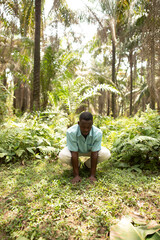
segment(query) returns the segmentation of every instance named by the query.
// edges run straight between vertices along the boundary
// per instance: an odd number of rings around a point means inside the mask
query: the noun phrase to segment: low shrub
[[[126,163],[130,166],[137,165],[137,167],[151,169],[160,168],[160,116],[155,112],[150,110],[150,111],[146,113],[142,113],[141,117],[136,116],[130,120],[128,118],[128,124],[119,131],[116,136],[113,143],[112,152],[112,158],[116,163]],[[125,166],[124,164],[120,164],[121,166]]]
[[[57,156],[62,144],[64,144],[65,132],[66,131],[64,121],[65,123],[65,117],[61,117],[59,120],[59,117],[53,116],[52,121],[49,119],[50,124],[47,124],[47,120],[44,121],[42,117],[36,114],[37,115],[24,116],[21,118],[16,118],[12,120],[8,120],[5,124],[1,125],[0,130],[0,162],[15,162],[21,160],[27,160],[35,158],[53,157]],[[63,124],[60,123],[63,122]]]

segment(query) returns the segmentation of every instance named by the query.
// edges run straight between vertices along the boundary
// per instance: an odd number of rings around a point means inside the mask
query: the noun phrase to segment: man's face
[[[83,119],[78,122],[80,129],[81,133],[83,136],[87,136],[89,133],[92,127],[93,121],[89,120],[85,120]]]

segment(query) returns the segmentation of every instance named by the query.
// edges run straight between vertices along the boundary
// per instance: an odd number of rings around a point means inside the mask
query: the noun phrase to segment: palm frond
[[[134,105],[138,104],[140,101],[145,95],[149,93],[148,85],[146,85],[141,91],[139,95],[138,94],[134,102]]]
[[[79,98],[81,101],[85,101],[84,100],[94,96],[97,95],[102,95],[97,91],[101,91],[100,90],[112,92],[116,94],[120,94],[120,93],[117,89],[110,85],[104,84],[98,84],[97,86],[92,88],[88,90],[87,91],[87,92],[83,94],[84,95],[79,97]]]

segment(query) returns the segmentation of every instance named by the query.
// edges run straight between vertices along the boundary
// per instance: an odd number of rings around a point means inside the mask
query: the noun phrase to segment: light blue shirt
[[[89,133],[86,138],[81,134],[80,128],[78,124],[74,125],[67,130],[67,146],[70,151],[78,152],[82,153],[86,153],[91,151],[94,152],[101,150],[102,131],[96,127],[92,125],[92,127]]]

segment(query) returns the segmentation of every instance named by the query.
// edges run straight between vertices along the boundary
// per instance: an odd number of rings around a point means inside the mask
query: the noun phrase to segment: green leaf
[[[23,156],[21,155],[26,151],[22,149],[21,149],[19,149],[15,151],[16,155],[19,157]]]
[[[160,225],[159,225],[155,223],[157,222],[153,221],[147,225],[142,226],[138,227],[137,226],[138,231],[144,236],[145,239],[148,235],[154,235],[152,237],[150,236],[149,240],[150,239],[155,239],[153,238],[155,234],[155,237],[160,229]]]
[[[144,240],[137,231],[136,232],[133,226],[128,219],[128,218],[124,217],[126,218],[124,218],[116,225],[111,227],[111,229],[110,240]]]
[[[45,141],[50,147],[51,145],[50,140],[49,142],[46,138]]]
[[[156,232],[154,235],[150,236],[147,236],[146,240],[159,240],[160,238],[160,231]]]
[[[160,225],[155,224],[151,224],[143,226],[135,227],[131,224],[131,219],[125,217],[116,225],[111,227],[111,229],[110,240],[146,240],[146,238],[147,237],[147,239],[153,239],[151,240],[157,239],[154,237],[157,237],[159,233],[158,231],[160,230]],[[147,236],[149,235],[154,235],[149,238]]]
[[[8,154],[5,152],[2,153],[0,153],[0,158],[2,158]]]
[[[30,240],[28,238],[21,236],[20,236],[16,239],[19,240]]]
[[[36,234],[36,231],[34,231],[31,237],[31,240],[33,240]]]
[[[55,148],[54,147],[46,146],[47,147],[43,146],[39,146],[38,148],[42,153],[45,152],[51,152],[55,151]]]
[[[133,170],[137,172],[142,173],[142,171],[139,167],[135,165],[136,166],[133,166],[129,169],[132,170]]]
[[[35,148],[27,148],[27,151],[33,154],[34,155],[35,154],[33,150]]]

